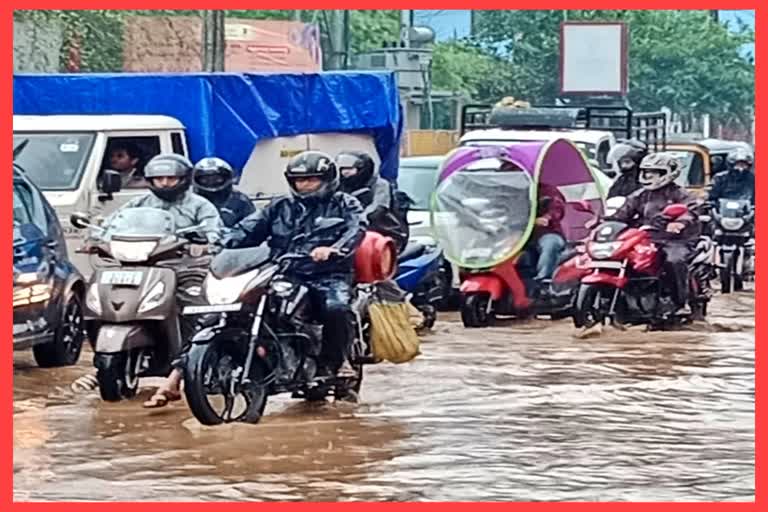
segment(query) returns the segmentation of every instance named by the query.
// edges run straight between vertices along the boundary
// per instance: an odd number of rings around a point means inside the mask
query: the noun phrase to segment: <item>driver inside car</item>
[[[272,252],[272,258],[276,259],[285,254],[306,254],[307,258],[292,263],[288,272],[309,287],[315,309],[323,324],[323,359],[327,365],[327,372],[341,378],[355,377],[355,373],[348,360],[354,337],[354,318],[350,304],[354,270],[354,252],[363,239],[367,225],[361,204],[357,199],[339,190],[339,173],[332,157],[319,151],[306,151],[295,156],[289,161],[285,174],[292,195],[277,199],[267,206],[246,218],[226,233],[221,242],[222,246],[229,249],[255,247],[267,240]],[[317,222],[324,218],[330,225],[322,226]]]

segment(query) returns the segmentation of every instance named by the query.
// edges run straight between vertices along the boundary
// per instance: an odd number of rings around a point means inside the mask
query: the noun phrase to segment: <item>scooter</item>
[[[551,281],[542,283],[549,291],[536,297],[532,295],[526,274],[532,272],[521,265],[521,253],[491,269],[463,272],[461,276],[461,302],[460,311],[464,326],[470,328],[486,327],[492,324],[497,316],[518,317],[527,317],[533,315],[547,315],[554,320],[570,316],[580,278],[588,271],[565,264],[579,256],[582,243],[578,241],[571,241],[559,261],[559,265]],[[578,203],[576,207],[579,212],[595,214],[590,204],[584,201]],[[596,218],[587,222],[592,225],[596,223]]]
[[[176,297],[178,292],[184,293],[192,299],[199,296],[210,258],[201,251],[196,251],[185,236],[198,231],[200,226],[175,230],[173,219],[167,211],[150,208],[134,208],[119,212],[105,228],[91,224],[86,215],[72,214],[71,224],[79,229],[92,228],[99,236],[79,251],[97,256],[86,295],[84,316],[94,352],[94,365],[97,370],[96,377],[102,400],[117,401],[135,396],[141,376],[168,376],[171,361],[181,352],[183,336]]]

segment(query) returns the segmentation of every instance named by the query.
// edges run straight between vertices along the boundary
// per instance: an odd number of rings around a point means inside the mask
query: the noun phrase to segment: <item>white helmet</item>
[[[678,160],[670,154],[661,152],[662,153],[652,153],[643,158],[640,164],[640,172],[638,180],[644,189],[649,190],[657,190],[673,182],[680,175],[681,169]]]

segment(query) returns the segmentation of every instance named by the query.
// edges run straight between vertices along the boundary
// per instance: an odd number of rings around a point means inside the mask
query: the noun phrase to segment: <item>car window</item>
[[[181,133],[177,132],[173,132],[171,135],[172,149],[175,154],[185,155],[184,146]]]
[[[42,199],[37,191],[22,181],[18,181],[14,180],[13,189],[13,207],[14,225],[31,223],[37,225],[43,232],[47,232],[48,224]]]

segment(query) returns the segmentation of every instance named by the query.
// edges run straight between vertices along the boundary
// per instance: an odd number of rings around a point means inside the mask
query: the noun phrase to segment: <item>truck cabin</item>
[[[172,117],[156,115],[43,115],[39,116],[13,115],[14,146],[27,139],[27,147],[18,155],[18,163],[25,169],[32,180],[44,191],[71,191],[79,189],[84,180],[89,184],[92,178],[99,184],[105,170],[118,170],[126,176],[125,188],[145,188],[142,178],[144,165],[157,154],[171,152],[188,155],[184,126]]]

